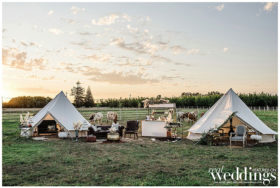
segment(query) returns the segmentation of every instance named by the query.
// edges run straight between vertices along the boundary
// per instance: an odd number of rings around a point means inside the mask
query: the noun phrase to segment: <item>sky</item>
[[[3,3],[2,20],[2,66],[3,100],[6,101],[17,96],[48,96],[53,97],[62,90],[69,94],[72,87],[79,80],[86,89],[89,85],[95,99],[144,96],[145,97],[160,95],[168,97],[178,96],[183,92],[195,92],[206,93],[210,91],[219,91],[224,93],[230,88],[239,93],[265,92],[277,94],[277,33],[277,3],[74,3],[63,3]]]

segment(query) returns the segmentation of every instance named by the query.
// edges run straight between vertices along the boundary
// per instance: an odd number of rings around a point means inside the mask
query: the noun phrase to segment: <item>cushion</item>
[[[243,141],[243,136],[235,136],[230,139],[233,141]]]

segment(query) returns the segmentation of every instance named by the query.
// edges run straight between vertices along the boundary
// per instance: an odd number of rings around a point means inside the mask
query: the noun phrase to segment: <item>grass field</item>
[[[2,124],[3,132],[3,148],[2,152],[3,174],[3,185],[102,185],[210,185],[253,185],[251,184],[242,184],[230,183],[232,184],[215,183],[208,172],[209,168],[220,168],[224,165],[224,170],[232,172],[236,166],[241,168],[245,167],[262,168],[277,168],[277,143],[272,144],[245,148],[235,148],[231,149],[225,146],[208,146],[196,145],[187,140],[175,142],[157,141],[154,142],[147,138],[141,138],[138,140],[125,140],[125,143],[113,144],[90,143],[82,142],[77,143],[70,140],[36,141],[29,139],[20,138],[18,126],[19,118],[19,112],[3,112],[3,120]],[[256,111],[257,116],[276,132],[277,130],[277,111]],[[135,114],[135,110],[127,109],[122,111],[122,124],[127,119],[142,119],[146,116],[146,111],[139,110]],[[87,119],[92,111],[86,110],[80,110]],[[192,125],[185,123],[184,130],[186,130]],[[272,181],[269,185],[277,185],[277,181]]]

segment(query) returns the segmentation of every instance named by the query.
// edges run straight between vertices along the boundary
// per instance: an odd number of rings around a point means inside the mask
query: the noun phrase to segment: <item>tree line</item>
[[[130,98],[108,99],[101,99],[97,104],[94,100],[89,86],[86,91],[86,93],[79,80],[71,90],[71,94],[74,98],[74,102],[73,104],[77,107],[117,107],[115,108],[130,107],[139,108],[143,107],[142,101],[148,98],[144,97]],[[186,92],[182,92],[181,96],[175,97],[166,97],[163,99],[167,99],[172,103],[176,103],[176,107],[211,107],[216,101],[220,99],[224,94],[214,91],[205,94]],[[262,92],[260,93],[238,94],[240,98],[244,101],[247,106],[264,107],[268,106],[273,107],[278,107],[278,98],[277,94],[274,95]],[[3,103],[3,108],[41,108],[47,104],[52,98],[46,97],[32,97],[17,97],[13,98],[7,103]],[[151,97],[148,99],[153,100],[161,98],[161,94],[156,97]]]
[[[2,104],[3,108],[41,108],[43,107],[52,100],[50,97],[33,96],[18,96],[20,97],[15,97],[10,100],[9,102],[5,102]]]
[[[210,107],[216,103],[223,95],[222,93],[214,92],[209,92],[208,94],[204,94],[204,95],[197,93],[186,95],[182,95],[178,97],[168,97],[163,99],[167,99],[172,103],[176,103],[176,107],[180,108],[189,107]],[[278,96],[265,93],[260,93],[258,94],[254,93],[252,94],[239,94],[239,96],[247,106],[264,107],[268,106],[271,107],[277,107],[278,105]],[[137,97],[139,98],[132,98],[108,99],[100,100],[100,102],[96,104],[98,105],[96,106],[105,107],[143,107],[143,105],[142,101],[147,98],[141,97]],[[150,100],[154,100],[156,98],[151,97]]]

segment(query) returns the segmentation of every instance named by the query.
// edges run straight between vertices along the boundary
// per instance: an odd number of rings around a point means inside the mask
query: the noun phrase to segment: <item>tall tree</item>
[[[71,90],[71,96],[74,96],[74,104],[76,107],[80,107],[84,105],[84,102],[85,98],[84,93],[85,89],[82,87],[80,82],[79,81],[76,83],[76,87],[75,85]]]
[[[87,107],[94,107],[94,101],[89,85],[86,92],[85,101],[84,105]]]
[[[160,95],[161,94],[157,95],[156,99],[161,99],[163,97]]]

